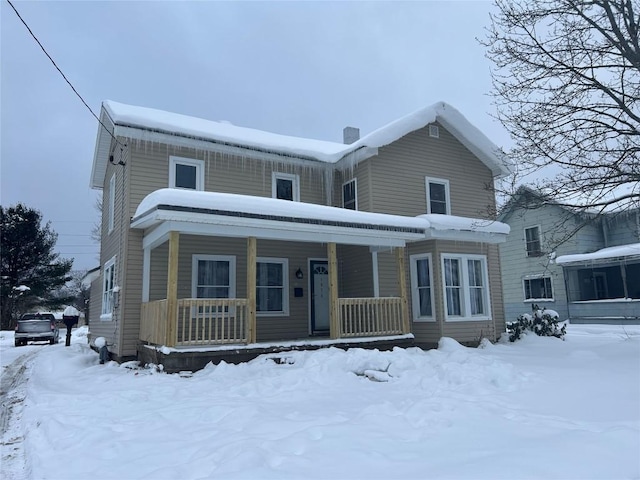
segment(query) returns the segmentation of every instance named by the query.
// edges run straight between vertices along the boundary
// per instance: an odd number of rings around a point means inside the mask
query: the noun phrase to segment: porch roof
[[[635,243],[605,248],[592,253],[565,255],[557,257],[556,262],[557,264],[569,266],[597,263],[610,263],[616,261],[627,260],[640,260],[640,243]]]
[[[152,248],[165,241],[170,230],[188,234],[236,237],[253,236],[257,238],[314,242],[331,242],[370,246],[404,246],[406,242],[426,239],[430,224],[428,219],[357,211],[334,207],[262,197],[222,193],[172,189],[166,188],[151,193],[140,203],[131,222],[131,228],[145,229],[144,248]]]

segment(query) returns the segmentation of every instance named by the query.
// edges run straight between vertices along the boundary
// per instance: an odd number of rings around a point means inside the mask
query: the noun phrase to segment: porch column
[[[257,244],[256,237],[248,237],[247,240],[247,296],[247,339],[248,343],[256,343],[256,282]]]
[[[408,305],[406,278],[405,247],[397,247],[396,250],[397,265],[398,283],[401,302],[402,330],[404,334],[410,333],[410,327]]]
[[[330,322],[329,326],[331,339],[336,339],[341,337],[340,312],[338,302],[338,286],[337,263],[337,254],[336,245],[333,241],[327,244],[328,263],[329,283],[329,308]]]
[[[177,322],[177,313],[178,309],[177,300],[178,264],[179,240],[179,232],[172,230],[169,234],[168,272],[167,285],[167,331],[166,345],[169,347],[174,347],[176,342]]]

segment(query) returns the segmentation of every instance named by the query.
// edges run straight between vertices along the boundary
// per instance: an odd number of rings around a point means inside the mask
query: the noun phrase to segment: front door
[[[328,333],[329,329],[329,285],[328,264],[326,260],[310,260],[310,269],[311,275],[310,279],[311,323],[311,329],[313,334],[324,333]]]

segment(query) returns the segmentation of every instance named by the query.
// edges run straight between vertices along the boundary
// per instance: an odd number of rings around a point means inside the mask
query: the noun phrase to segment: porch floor
[[[198,371],[211,362],[217,364],[223,361],[236,364],[246,362],[264,354],[276,354],[302,350],[315,350],[334,346],[342,349],[357,348],[389,350],[395,347],[407,348],[414,346],[414,334],[409,334],[387,336],[331,339],[324,337],[310,337],[297,340],[285,341],[260,342],[249,344],[219,345],[180,347],[157,346],[140,343],[138,347],[138,360],[144,363],[162,364],[166,373],[173,373],[184,371]]]

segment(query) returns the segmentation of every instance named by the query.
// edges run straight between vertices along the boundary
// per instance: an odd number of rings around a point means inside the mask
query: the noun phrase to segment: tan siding
[[[371,211],[370,190],[370,161],[367,160],[360,163],[353,169],[347,169],[344,171],[336,171],[334,175],[333,201],[332,206],[342,207],[343,202],[342,193],[342,188],[343,184],[356,177],[357,192],[357,209],[360,211]]]
[[[424,242],[416,242],[409,245],[406,250],[406,264],[407,286],[409,297],[409,314],[412,321],[412,332],[418,345],[426,347],[435,347],[442,334],[442,321],[443,317],[442,304],[442,294],[438,295],[437,289],[435,285],[435,279],[440,273],[437,263],[437,252],[435,246],[436,241],[426,241]],[[426,254],[431,252],[432,299],[434,312],[434,321],[413,321],[414,315],[413,310],[410,255]]]
[[[339,269],[339,296],[343,298],[366,297],[373,297],[373,286],[371,254],[368,247],[345,245],[338,245],[337,250]]]
[[[380,297],[399,296],[397,266],[397,261],[394,251],[378,252],[378,267],[379,289]]]
[[[392,144],[379,149],[378,156],[371,158],[372,190],[371,209],[376,212],[413,216],[426,213],[425,176],[450,180],[451,215],[479,218],[486,218],[495,203],[493,195],[486,187],[492,184],[492,175],[490,170],[453,136],[440,125],[440,138],[429,137],[427,127],[408,134]]]

